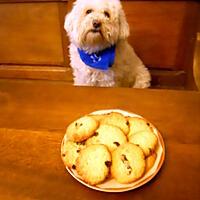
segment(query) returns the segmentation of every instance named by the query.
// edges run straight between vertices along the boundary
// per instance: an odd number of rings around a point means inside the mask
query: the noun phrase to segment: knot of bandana
[[[79,55],[81,59],[86,65],[96,69],[103,70],[107,70],[114,64],[115,56],[115,46],[113,46],[111,47],[106,49],[102,51],[96,53],[92,53],[90,54],[80,49],[78,49]]]

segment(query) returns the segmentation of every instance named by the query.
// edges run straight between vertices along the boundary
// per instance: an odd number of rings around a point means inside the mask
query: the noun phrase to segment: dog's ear
[[[119,39],[125,39],[129,36],[130,32],[128,23],[126,18],[125,13],[123,10],[124,9],[121,9],[119,15],[119,22],[120,26]]]
[[[69,35],[73,30],[73,19],[72,12],[71,12],[67,14],[65,18],[64,27],[64,28],[67,32]]]

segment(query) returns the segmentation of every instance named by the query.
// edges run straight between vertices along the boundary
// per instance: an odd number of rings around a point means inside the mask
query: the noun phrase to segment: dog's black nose
[[[101,22],[97,21],[99,20],[94,20],[93,22],[93,26],[96,30],[97,29],[101,27]]]

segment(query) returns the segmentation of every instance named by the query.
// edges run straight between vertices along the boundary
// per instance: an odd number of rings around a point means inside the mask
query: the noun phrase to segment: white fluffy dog
[[[127,41],[129,34],[129,27],[120,0],[77,0],[74,4],[72,11],[66,16],[64,29],[67,31],[71,43],[69,49],[70,53],[71,65],[73,69],[74,81],[74,85],[98,86],[107,87],[123,87],[146,88],[150,86],[151,77],[149,72]]]

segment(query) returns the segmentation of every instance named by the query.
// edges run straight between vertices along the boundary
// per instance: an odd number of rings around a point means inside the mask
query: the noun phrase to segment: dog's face
[[[129,27],[123,10],[121,4],[119,0],[77,0],[74,5],[72,11],[66,16],[65,23],[65,28],[70,38],[71,42],[75,44],[76,46],[89,52],[90,53],[105,49],[110,46],[115,44],[119,39],[126,39],[129,34]]]

